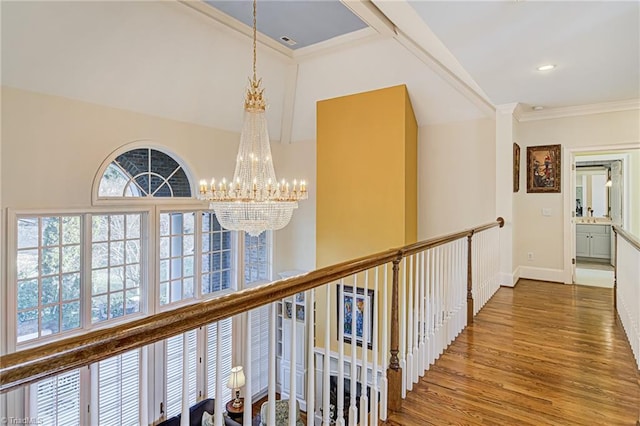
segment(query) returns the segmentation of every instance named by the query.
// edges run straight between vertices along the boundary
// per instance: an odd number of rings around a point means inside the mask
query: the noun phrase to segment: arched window
[[[191,186],[187,174],[182,166],[173,158],[167,154],[156,149],[148,148],[136,148],[118,155],[107,167],[101,177],[98,189],[98,197],[103,198],[116,197],[183,197],[187,198],[191,197]]]

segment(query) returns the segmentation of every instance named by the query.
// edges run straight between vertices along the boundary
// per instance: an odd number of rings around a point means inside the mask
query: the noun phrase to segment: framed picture
[[[369,289],[365,295],[364,289],[356,287],[355,292],[353,286],[344,286],[344,293],[340,294],[341,285],[337,285],[337,302],[343,301],[342,305],[344,310],[343,320],[344,334],[344,342],[351,343],[355,333],[356,344],[362,347],[364,333],[366,332],[368,349],[372,349],[373,331],[373,313],[374,291]],[[340,318],[339,312],[341,303],[337,303],[338,314],[337,318]],[[354,328],[354,314],[355,316],[355,331]]]
[[[519,192],[520,170],[520,148],[517,143],[513,143],[513,192]]]
[[[547,145],[539,146],[527,147],[527,193],[561,193],[561,145]]]

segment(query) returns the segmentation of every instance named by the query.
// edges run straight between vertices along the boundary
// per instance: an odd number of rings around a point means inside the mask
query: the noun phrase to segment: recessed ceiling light
[[[556,65],[550,64],[547,64],[537,67],[538,72],[539,71],[548,71],[553,69],[557,66]]]
[[[291,46],[296,45],[297,43],[296,41],[287,36],[282,36],[281,35],[280,40],[287,44]]]
[[[544,107],[542,106],[534,106],[531,108],[535,111],[540,111],[544,109]]]

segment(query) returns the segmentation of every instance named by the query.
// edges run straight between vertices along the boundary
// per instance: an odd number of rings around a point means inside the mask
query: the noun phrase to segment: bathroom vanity
[[[576,257],[606,260],[611,260],[611,223],[600,223],[596,222],[586,223],[576,223]]]

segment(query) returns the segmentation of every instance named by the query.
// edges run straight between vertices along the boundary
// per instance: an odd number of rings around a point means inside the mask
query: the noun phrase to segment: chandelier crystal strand
[[[213,179],[209,185],[205,180],[200,181],[200,199],[210,201],[210,208],[213,209],[220,224],[226,229],[244,231],[255,237],[265,230],[276,230],[288,225],[298,201],[308,198],[306,182],[294,180],[292,184],[284,180],[278,182],[272,160],[265,112],[266,104],[261,86],[261,80],[256,77],[256,42],[257,38],[256,11],[256,0],[253,1],[253,74],[246,94],[244,120],[233,179],[228,182],[224,179],[218,183]]]

